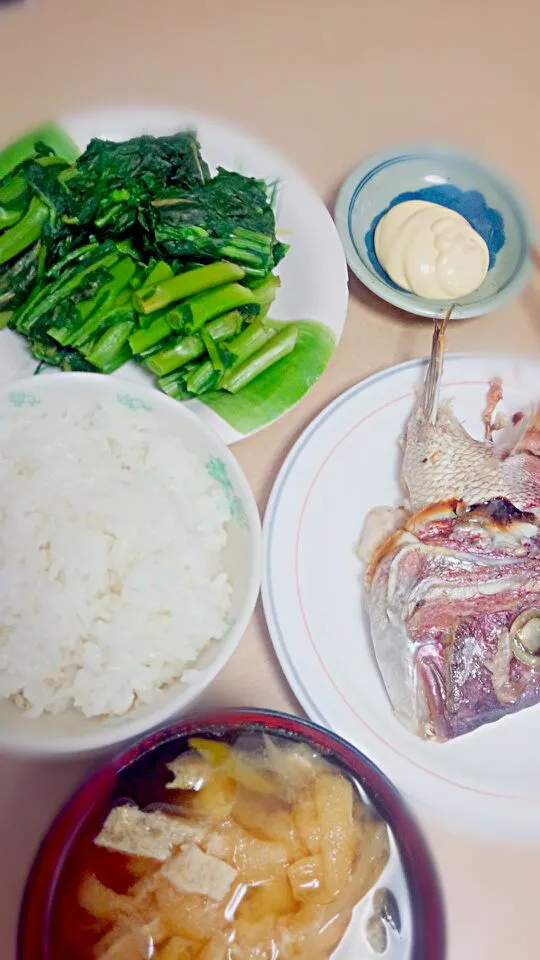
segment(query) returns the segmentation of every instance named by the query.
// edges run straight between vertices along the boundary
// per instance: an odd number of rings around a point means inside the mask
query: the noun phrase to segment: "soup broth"
[[[356,785],[341,769],[303,742],[283,736],[256,733],[224,739],[211,735],[163,744],[121,773],[114,795],[84,828],[71,851],[60,881],[50,938],[50,960],[272,960],[323,960],[330,957],[348,928],[355,905],[375,886],[389,858],[389,829],[363,801]]]

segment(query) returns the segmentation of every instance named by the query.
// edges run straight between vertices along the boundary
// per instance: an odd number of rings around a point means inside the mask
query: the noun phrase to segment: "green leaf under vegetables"
[[[47,124],[36,129],[9,145],[0,151],[0,180],[3,178],[22,162],[36,154],[35,144],[42,143],[52,149],[58,156],[67,161],[72,162],[80,155],[80,151],[72,139],[61,127],[54,124]]]

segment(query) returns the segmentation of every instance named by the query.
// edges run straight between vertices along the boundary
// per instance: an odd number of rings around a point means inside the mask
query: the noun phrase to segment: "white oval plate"
[[[374,760],[415,805],[427,806],[444,819],[485,832],[514,836],[540,832],[540,766],[538,762],[539,707],[533,707],[446,744],[425,742],[406,731],[394,717],[372,653],[369,627],[363,604],[362,565],[354,553],[367,511],[379,504],[398,504],[402,498],[398,480],[400,461],[398,442],[425,371],[425,362],[416,360],[383,371],[353,387],[326,408],[299,439],[282,468],[271,495],[264,523],[263,601],[270,632],[281,665],[295,693],[311,718],[335,730]],[[481,415],[490,378],[501,375],[506,392],[501,408],[511,413],[538,396],[540,364],[504,357],[450,356],[446,359],[442,395],[453,400],[457,415],[472,434],[481,437]]]
[[[121,140],[146,133],[164,135],[188,128],[197,130],[204,158],[212,169],[219,165],[279,184],[276,212],[278,232],[291,247],[278,269],[282,284],[272,308],[272,317],[281,321],[309,320],[326,324],[338,343],[345,323],[348,298],[347,268],[342,245],[331,217],[317,193],[295,169],[271,147],[229,124],[201,115],[172,108],[133,106],[97,110],[59,118],[58,122],[83,151],[92,137]],[[1,335],[0,382],[32,375],[36,365],[22,338],[9,330]],[[189,401],[189,405],[228,445],[245,437],[199,401]],[[115,375],[121,378],[144,383],[152,382],[148,375],[130,363]]]

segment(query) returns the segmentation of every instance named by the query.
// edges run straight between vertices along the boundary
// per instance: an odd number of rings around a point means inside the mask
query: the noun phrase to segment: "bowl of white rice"
[[[186,709],[206,688],[234,652],[253,612],[260,585],[260,518],[251,489],[235,458],[213,432],[184,406],[147,387],[91,373],[45,375],[1,385],[0,389],[0,749],[35,755],[73,755],[109,748],[162,724]]]

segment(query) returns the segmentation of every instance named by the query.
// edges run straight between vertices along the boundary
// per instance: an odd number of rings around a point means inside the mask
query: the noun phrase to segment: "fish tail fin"
[[[426,420],[432,425],[436,423],[444,356],[446,326],[453,309],[452,305],[444,316],[435,318],[431,354],[425,380],[422,401],[423,414]]]

